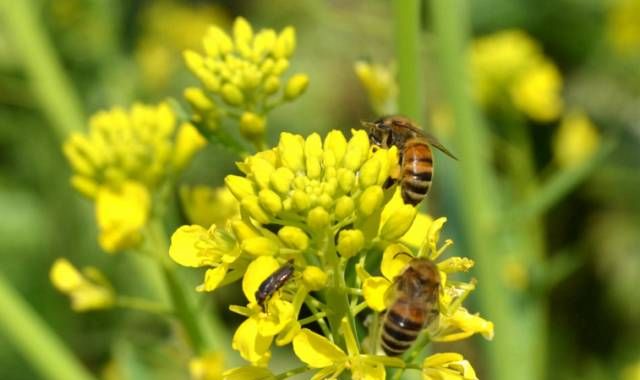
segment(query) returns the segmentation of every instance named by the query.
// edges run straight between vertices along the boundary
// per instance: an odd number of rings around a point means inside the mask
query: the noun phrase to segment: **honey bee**
[[[265,304],[266,300],[270,298],[274,293],[284,286],[289,279],[293,276],[294,272],[293,260],[290,260],[275,271],[261,283],[258,289],[255,293],[256,300],[263,310],[266,311]]]
[[[452,158],[457,159],[454,155],[445,148],[432,136],[423,132],[417,125],[407,118],[395,115],[381,118],[373,122],[362,123],[368,128],[370,143],[381,148],[389,148],[395,145],[400,152],[399,156],[400,172],[392,174],[385,185],[388,188],[399,180],[401,188],[401,194],[404,202],[415,206],[425,198],[430,188],[433,174],[433,157],[431,146],[435,147]]]
[[[438,303],[440,284],[440,276],[437,267],[432,261],[422,258],[415,258],[407,264],[402,273],[394,279],[392,290],[394,299],[384,316],[381,338],[381,344],[385,353],[390,356],[400,356],[413,344],[421,330],[431,323],[438,314]]]

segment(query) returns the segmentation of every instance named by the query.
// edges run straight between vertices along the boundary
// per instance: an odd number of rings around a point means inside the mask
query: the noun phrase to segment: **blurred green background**
[[[64,255],[76,264],[101,266],[119,288],[134,294],[145,294],[130,277],[130,267],[141,264],[126,255],[109,256],[98,249],[92,206],[69,187],[70,170],[60,150],[65,133],[84,124],[90,114],[115,105],[127,106],[135,101],[156,102],[169,97],[181,98],[182,89],[195,81],[182,64],[181,50],[196,47],[207,25],[213,23],[228,27],[235,16],[242,15],[257,27],[296,27],[298,47],[292,60],[293,72],[306,72],[312,80],[307,94],[295,103],[280,108],[271,115],[269,141],[273,144],[279,131],[286,130],[304,134],[339,129],[347,131],[374,117],[352,67],[358,59],[386,63],[394,58],[393,22],[388,1],[176,1],[56,0],[23,1],[0,0],[0,216],[0,271],[92,371],[109,376],[110,362],[134,362],[155,369],[159,379],[186,376],[180,365],[185,359],[178,342],[166,342],[170,326],[140,313],[115,311],[78,314],[71,311],[66,298],[53,290],[47,274],[54,259]],[[614,150],[541,218],[549,265],[539,268],[524,267],[528,291],[546,302],[546,379],[640,379],[640,297],[636,288],[640,275],[640,15],[640,0],[475,0],[468,3],[473,38],[508,29],[519,28],[538,41],[546,56],[557,65],[563,80],[562,95],[567,108],[579,108],[589,115],[603,140],[616,141]],[[438,79],[431,7],[424,6],[421,54],[425,94],[425,125],[456,151],[456,141],[438,124],[444,89]],[[208,147],[180,181],[186,184],[222,185],[222,177],[233,170],[233,159],[218,147]],[[451,180],[437,181],[428,208],[433,214],[449,216],[446,233],[459,243],[459,254],[465,254],[459,206],[448,194],[458,191]],[[542,123],[526,120],[526,127],[532,137],[535,170],[543,176],[554,155],[551,141],[559,122]],[[0,379],[33,379],[39,376],[0,334]],[[474,364],[480,378],[492,379],[482,350],[492,343],[476,337],[459,348]],[[535,278],[545,272],[559,273],[548,288],[536,289]],[[228,290],[213,301],[223,305],[242,296]],[[459,174],[457,163],[448,163],[441,173]],[[232,327],[238,322],[226,311],[222,317]],[[474,308],[490,319],[493,312],[474,304]],[[130,365],[127,378],[137,378],[135,365]],[[493,115],[488,111],[482,118],[492,126]],[[495,277],[505,276],[505,270],[496,265]],[[496,323],[496,340],[501,336],[501,325]],[[499,172],[503,163],[497,158],[494,166]],[[500,139],[500,134],[499,128],[488,127]],[[502,338],[518,342],[517,334]],[[53,64],[62,69],[60,78]],[[482,279],[477,292],[483,292]]]

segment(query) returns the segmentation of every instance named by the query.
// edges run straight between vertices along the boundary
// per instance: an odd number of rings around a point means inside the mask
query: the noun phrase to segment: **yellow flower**
[[[295,49],[295,30],[291,27],[286,27],[279,33],[271,29],[265,29],[255,32],[250,24],[240,16],[234,21],[231,36],[217,26],[210,26],[202,41],[204,53],[200,53],[193,50],[186,50],[183,55],[188,69],[200,80],[203,90],[190,89],[185,94],[194,111],[194,120],[210,127],[215,132],[220,114],[216,109],[233,108],[240,114],[239,123],[241,135],[259,146],[264,136],[267,124],[266,115],[271,109],[285,101],[290,101],[300,96],[308,86],[309,78],[304,74],[295,74],[281,87],[282,77],[289,66],[289,60]]]
[[[231,219],[239,215],[239,204],[226,187],[213,188],[206,186],[200,185],[191,187],[185,186],[181,187],[179,193],[182,205],[187,218],[190,222],[205,227],[211,226],[213,224],[220,225],[224,225],[226,221]]]
[[[461,340],[477,333],[481,334],[486,340],[492,340],[494,335],[494,328],[493,323],[482,318],[477,314],[470,314],[464,307],[458,307],[452,315],[441,314],[441,318],[437,327],[434,331],[430,333],[431,340],[435,342],[447,342]]]
[[[217,352],[210,352],[198,357],[191,359],[189,363],[189,368],[192,380],[222,380],[223,378],[222,373],[224,368],[223,364],[224,360],[222,354]]]
[[[151,205],[151,199],[146,187],[136,182],[127,181],[114,188],[104,187],[99,188],[96,199],[96,217],[100,233],[99,242],[102,248],[108,253],[112,253],[137,246],[142,241],[142,231],[148,221]]]
[[[95,199],[97,189],[102,186],[119,184],[126,180],[133,180],[143,184],[150,189],[154,189],[163,184],[169,176],[183,168],[196,150],[202,148],[202,140],[192,126],[186,124],[177,129],[175,113],[167,103],[162,103],[156,106],[134,104],[129,111],[118,107],[97,113],[90,120],[88,134],[73,133],[64,144],[63,149],[66,156],[74,170],[73,184],[84,194]]]
[[[438,353],[428,357],[423,361],[422,370],[422,380],[476,380],[478,379],[473,368],[469,362],[464,359],[462,355],[455,353]]]
[[[358,350],[356,342],[350,328],[346,326],[347,322],[343,319],[341,329],[345,335],[348,354],[326,338],[308,329],[302,329],[293,340],[293,350],[297,357],[311,368],[320,369],[311,379],[315,380],[336,378],[346,370],[350,370],[352,380],[384,380],[386,376],[385,367],[380,358],[372,355],[361,355]],[[398,366],[404,365],[400,358],[385,358],[387,363],[392,363]]]
[[[632,54],[637,52],[640,45],[640,1],[636,0],[618,0],[613,3],[607,17],[607,34],[611,43],[612,43],[618,53],[623,54]]]
[[[263,281],[280,267],[280,263],[271,256],[259,256],[248,266],[243,278],[242,289],[249,303],[247,307],[231,306],[231,310],[248,317],[238,328],[233,337],[232,347],[239,352],[242,357],[254,365],[262,366],[266,365],[271,356],[270,347],[274,337],[289,327],[296,317],[293,303],[281,299],[277,292],[268,300],[264,310],[257,302],[256,293]]]
[[[385,65],[374,63],[370,63],[362,61],[357,61],[354,66],[355,73],[367,93],[370,105],[377,115],[396,114],[396,102],[398,91],[395,75],[395,68],[391,65]]]
[[[502,105],[507,104],[523,113],[534,120],[542,122],[552,121],[561,115],[563,104],[560,94],[562,89],[562,79],[557,68],[543,53],[538,43],[521,30],[504,30],[475,40],[470,53],[470,60],[474,83],[474,91],[476,99],[485,106],[498,108]]]
[[[586,160],[595,152],[598,147],[600,138],[596,128],[586,114],[581,111],[573,111],[566,114],[559,128],[556,132],[553,139],[553,150],[556,162],[562,167],[569,167],[577,165]]]
[[[63,258],[59,258],[54,263],[50,271],[50,279],[54,287],[71,298],[72,305],[72,309],[79,312],[93,310],[104,309],[112,307],[115,301],[115,295],[110,285],[104,276],[95,267],[88,267],[84,268],[82,273],[77,270],[69,261]]]
[[[252,379],[267,380],[271,380],[276,379],[272,372],[268,369],[263,367],[253,366],[246,366],[232,369],[225,371],[222,375],[224,380],[247,380]]]

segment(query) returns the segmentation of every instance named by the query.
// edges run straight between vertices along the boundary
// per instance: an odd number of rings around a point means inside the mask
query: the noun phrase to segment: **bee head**
[[[363,127],[365,127],[367,131],[369,138],[371,144],[383,148],[388,148],[391,144],[391,138],[392,126],[388,118],[377,119],[375,122],[362,122]]]

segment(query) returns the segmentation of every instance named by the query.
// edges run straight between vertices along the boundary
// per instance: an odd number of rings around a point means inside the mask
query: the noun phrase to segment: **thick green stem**
[[[2,274],[0,274],[0,327],[6,337],[24,356],[38,372],[43,379],[58,380],[90,380],[94,378],[81,364],[55,334],[10,285]]]
[[[535,302],[529,302],[521,292],[509,287],[503,282],[504,256],[504,236],[495,235],[491,226],[500,213],[497,204],[497,190],[495,174],[492,169],[488,133],[472,102],[467,64],[468,18],[465,0],[432,0],[432,11],[442,84],[445,94],[454,114],[455,138],[460,158],[458,171],[455,177],[456,187],[465,190],[458,193],[460,204],[462,208],[466,247],[476,261],[479,280],[478,294],[482,313],[494,322],[496,327],[496,338],[485,346],[489,357],[489,372],[485,377],[498,380],[517,379],[544,379],[544,370],[539,359],[544,357],[544,346],[539,342],[544,340],[544,310],[540,310]]]
[[[420,58],[420,0],[393,0],[394,22],[394,38],[396,57],[398,68],[398,77],[399,91],[398,108],[400,113],[412,118],[421,124],[424,121],[422,111],[421,71]]]
[[[14,46],[20,54],[24,68],[31,84],[32,89],[42,109],[58,136],[63,140],[70,132],[83,130],[84,120],[81,104],[65,74],[61,63],[58,59],[44,29],[45,23],[37,18],[40,13],[32,0],[22,0],[18,1],[6,0],[0,0],[0,15],[11,37]]]

